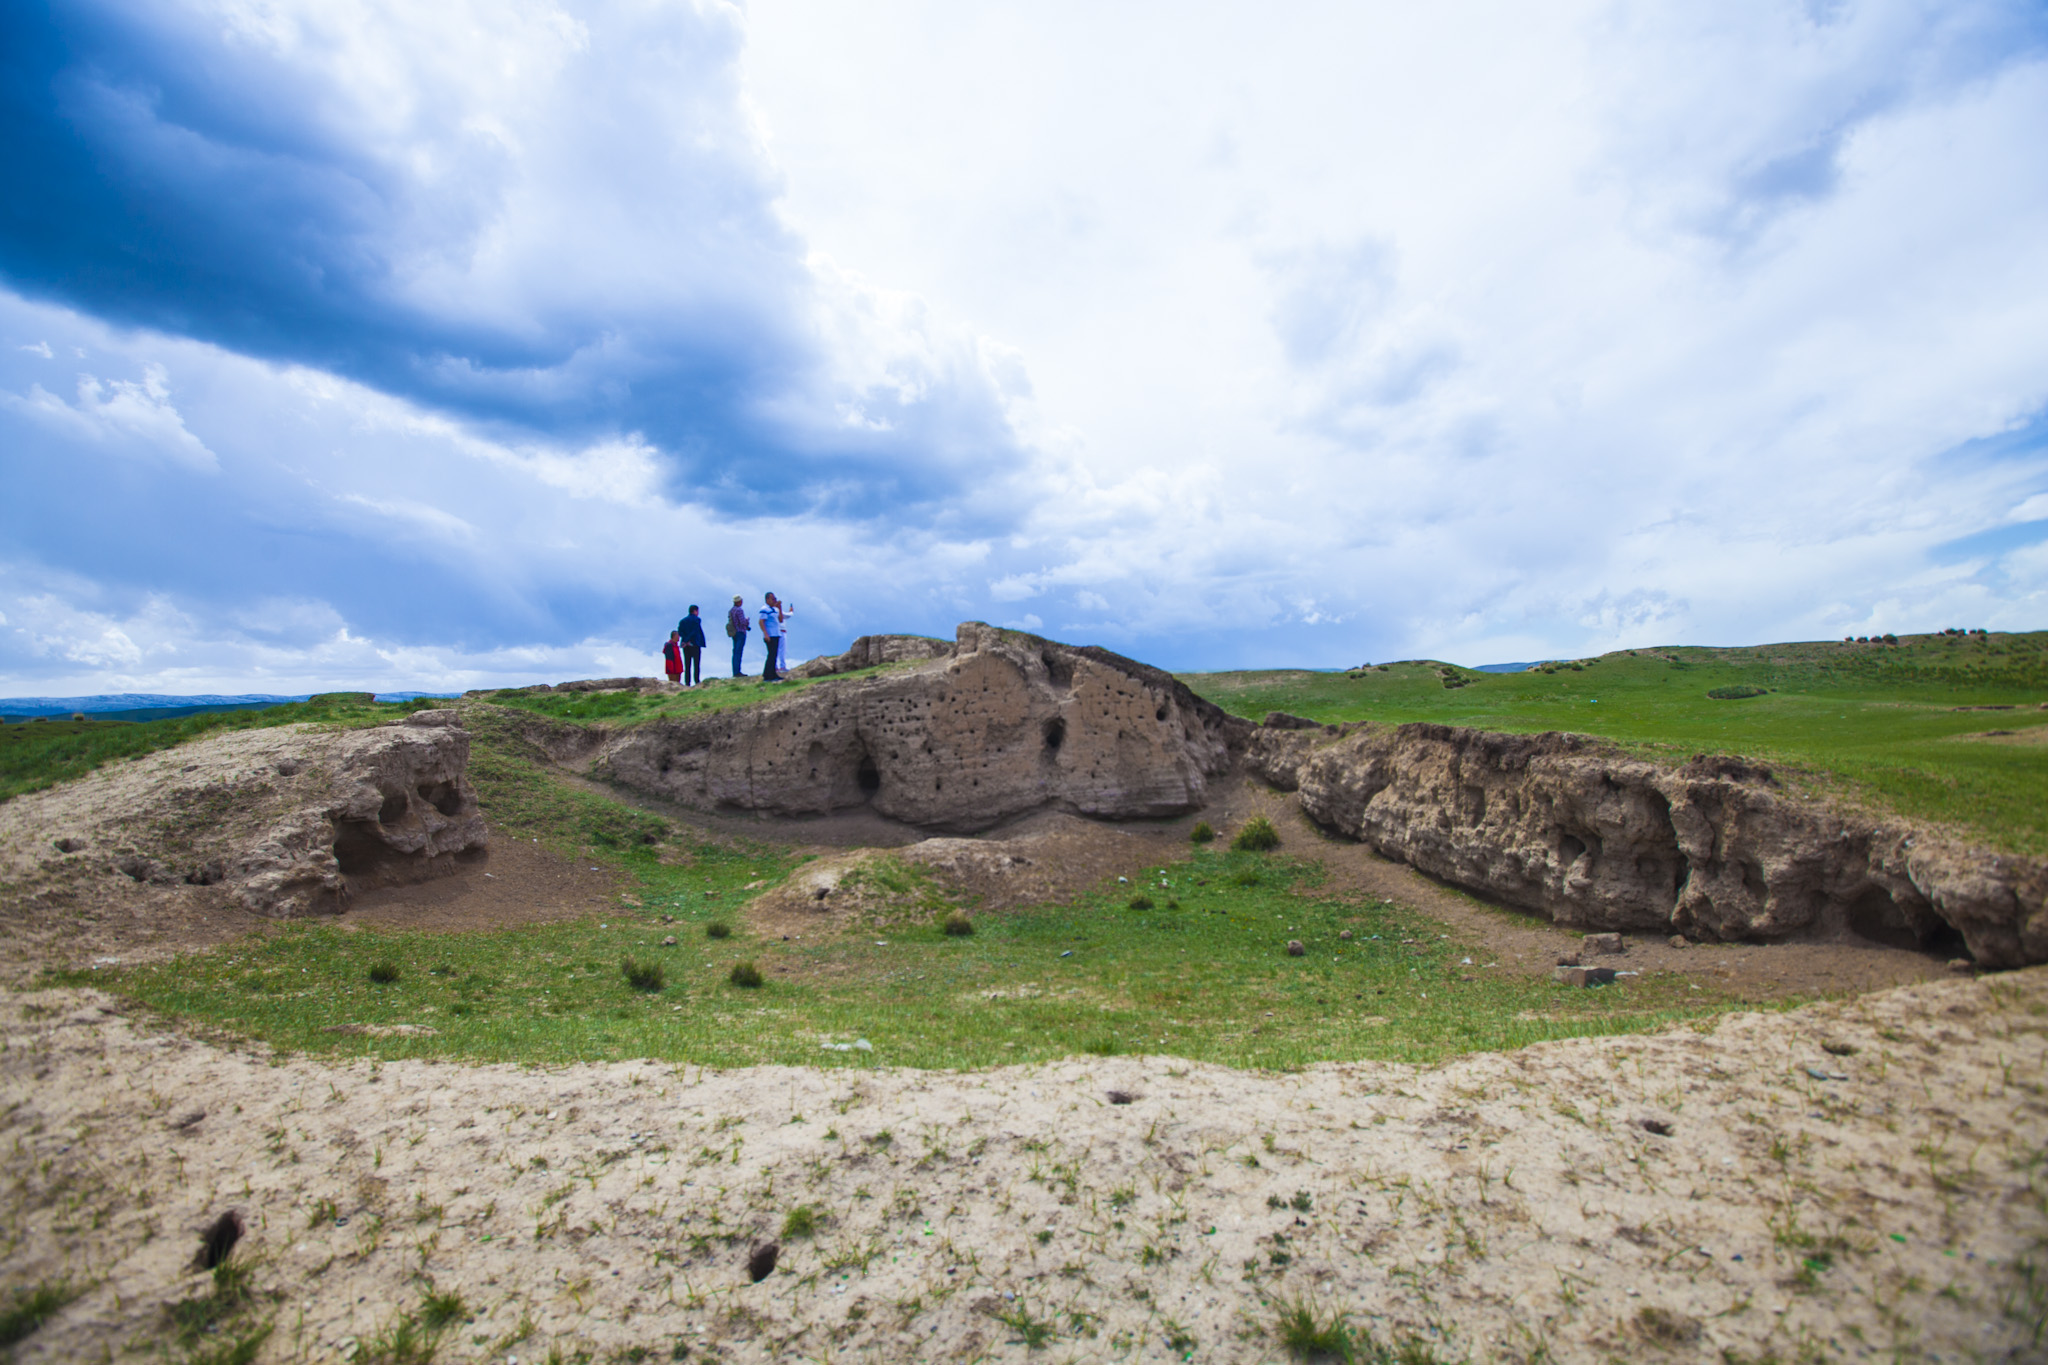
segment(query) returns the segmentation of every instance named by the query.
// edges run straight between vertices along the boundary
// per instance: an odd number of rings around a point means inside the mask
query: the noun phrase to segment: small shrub
[[[1741,699],[1766,695],[1767,689],[1751,685],[1731,685],[1708,690],[1705,695],[1709,698],[1718,700]]]
[[[942,929],[945,935],[955,937],[971,936],[975,931],[971,918],[962,911],[955,910],[947,915],[942,922]]]
[[[1128,902],[1128,908],[1134,911],[1143,911],[1152,909],[1154,904],[1147,894],[1140,893],[1131,896]]]
[[[730,925],[723,921],[712,921],[706,925],[705,932],[707,937],[716,940],[722,940],[730,937],[732,931]]]
[[[1251,867],[1239,868],[1228,878],[1231,884],[1241,887],[1253,887],[1259,885],[1261,881],[1261,876],[1257,868]]]
[[[751,960],[735,964],[729,975],[730,982],[735,986],[748,989],[758,988],[763,985],[764,979],[757,966]]]
[[[665,986],[665,974],[662,964],[654,961],[640,962],[631,957],[622,959],[621,968],[624,978],[633,989],[650,993],[661,992]]]
[[[397,964],[388,960],[382,960],[372,965],[368,971],[368,979],[375,984],[392,984],[400,979],[401,973]]]
[[[1191,828],[1189,837],[1191,842],[1198,845],[1210,843],[1216,838],[1215,829],[1206,821],[1199,821]]]
[[[1260,815],[1253,817],[1242,826],[1230,845],[1235,851],[1254,852],[1269,851],[1278,847],[1281,841],[1278,832],[1267,817]]]
[[[817,1230],[819,1219],[816,1211],[807,1205],[797,1205],[787,1213],[781,1229],[781,1236],[784,1241],[812,1237]]]

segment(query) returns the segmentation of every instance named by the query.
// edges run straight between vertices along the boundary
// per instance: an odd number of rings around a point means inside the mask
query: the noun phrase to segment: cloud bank
[[[2048,20],[2031,4],[1740,3],[1696,13],[1629,4],[1231,7],[764,3],[419,6],[190,0],[162,6],[11,7],[0,20],[0,141],[12,185],[0,239],[0,688],[10,692],[437,687],[652,669],[652,648],[684,605],[775,589],[797,601],[799,654],[872,630],[944,631],[970,615],[1108,645],[1174,666],[1327,665],[1428,654],[1482,663],[1666,641],[1729,642],[2048,620],[2048,161]]]

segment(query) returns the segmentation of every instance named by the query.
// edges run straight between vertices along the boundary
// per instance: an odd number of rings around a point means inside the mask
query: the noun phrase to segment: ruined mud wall
[[[1284,723],[1261,727],[1248,752],[1251,771],[1298,796],[1308,816],[1432,875],[1565,924],[1601,929],[1676,932],[1703,939],[1763,939],[1846,931],[1898,945],[1936,947],[1954,933],[1982,965],[2008,967],[2048,961],[2048,863],[1993,854],[1899,822],[1874,819],[1788,794],[1767,772],[1723,757],[1671,768],[1632,758],[1585,737],[1565,734],[1510,735],[1432,724],[1292,728]]]
[[[589,765],[592,775],[696,808],[804,816],[868,807],[887,817],[937,831],[975,832],[1026,812],[1050,808],[1106,819],[1181,815],[1204,805],[1209,779],[1234,765],[1254,727],[1196,696],[1169,675],[1096,648],[1078,648],[978,623],[965,623],[947,655],[878,676],[829,682],[739,711],[653,722],[608,737]]]
[[[486,832],[466,770],[470,740],[455,710],[420,711],[387,726],[341,731],[295,726],[223,732],[128,763],[111,764],[74,782],[0,803],[0,880],[17,903],[54,906],[140,898],[153,904],[233,902],[258,915],[281,918],[342,912],[356,890],[435,877],[486,846]]]

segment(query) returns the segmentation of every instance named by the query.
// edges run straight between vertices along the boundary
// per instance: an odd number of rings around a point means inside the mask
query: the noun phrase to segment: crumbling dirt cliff
[[[1587,737],[1566,734],[1510,735],[1434,724],[1305,726],[1285,720],[1261,728],[1248,749],[1250,769],[1283,790],[1296,790],[1309,817],[1443,880],[1575,926],[1680,933],[1703,939],[1766,939],[1847,932],[1902,946],[1941,948],[1956,936],[1979,964],[2004,968],[2048,961],[2048,864],[1965,846],[1952,838],[1788,794],[1769,772],[1726,758],[1699,758],[1679,768],[1638,760]]]
[[[486,832],[465,772],[470,740],[453,709],[416,712],[401,722],[364,730],[328,730],[302,725],[222,732],[179,747],[109,766],[63,786],[0,803],[0,928],[16,939],[58,932],[86,933],[102,919],[170,922],[216,906],[276,919],[341,912],[358,889],[437,876],[486,846]]]
[[[1210,779],[1232,767],[1254,727],[1199,698],[1168,674],[1097,648],[1075,647],[978,623],[965,623],[951,652],[874,676],[837,681],[743,710],[652,722],[606,738],[589,762],[591,775],[694,808],[795,816],[820,815],[866,806],[887,817],[930,830],[973,833],[1027,812],[1048,809],[1112,819],[1173,816],[1201,808]]]

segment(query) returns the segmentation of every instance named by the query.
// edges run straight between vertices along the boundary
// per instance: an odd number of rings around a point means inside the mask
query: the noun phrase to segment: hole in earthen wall
[[[194,1263],[201,1270],[214,1270],[227,1261],[244,1232],[244,1222],[237,1212],[231,1210],[219,1216],[202,1234],[200,1248]]]
[[[403,819],[409,810],[409,803],[406,796],[402,791],[386,795],[378,811],[377,820],[379,824],[391,824]]]
[[[419,797],[445,816],[453,817],[461,811],[462,799],[459,788],[450,781],[436,784],[421,784],[417,790]]]
[[[879,791],[882,781],[880,772],[872,757],[864,753],[860,756],[855,775],[856,786],[867,797],[872,797]]]
[[[1046,722],[1044,729],[1044,749],[1050,753],[1058,752],[1063,742],[1065,733],[1064,720],[1056,717]]]
[[[359,821],[344,821],[338,826],[333,852],[340,871],[345,877],[356,878],[372,877],[407,861],[406,856],[386,843],[372,824]]]
[[[1912,919],[1884,887],[1872,885],[1860,892],[1847,908],[1844,921],[1850,932],[1869,941],[1904,950],[1927,953],[1945,959],[1969,956],[1963,935],[1945,922],[1937,921],[1932,928],[1924,930],[1916,927]]]

